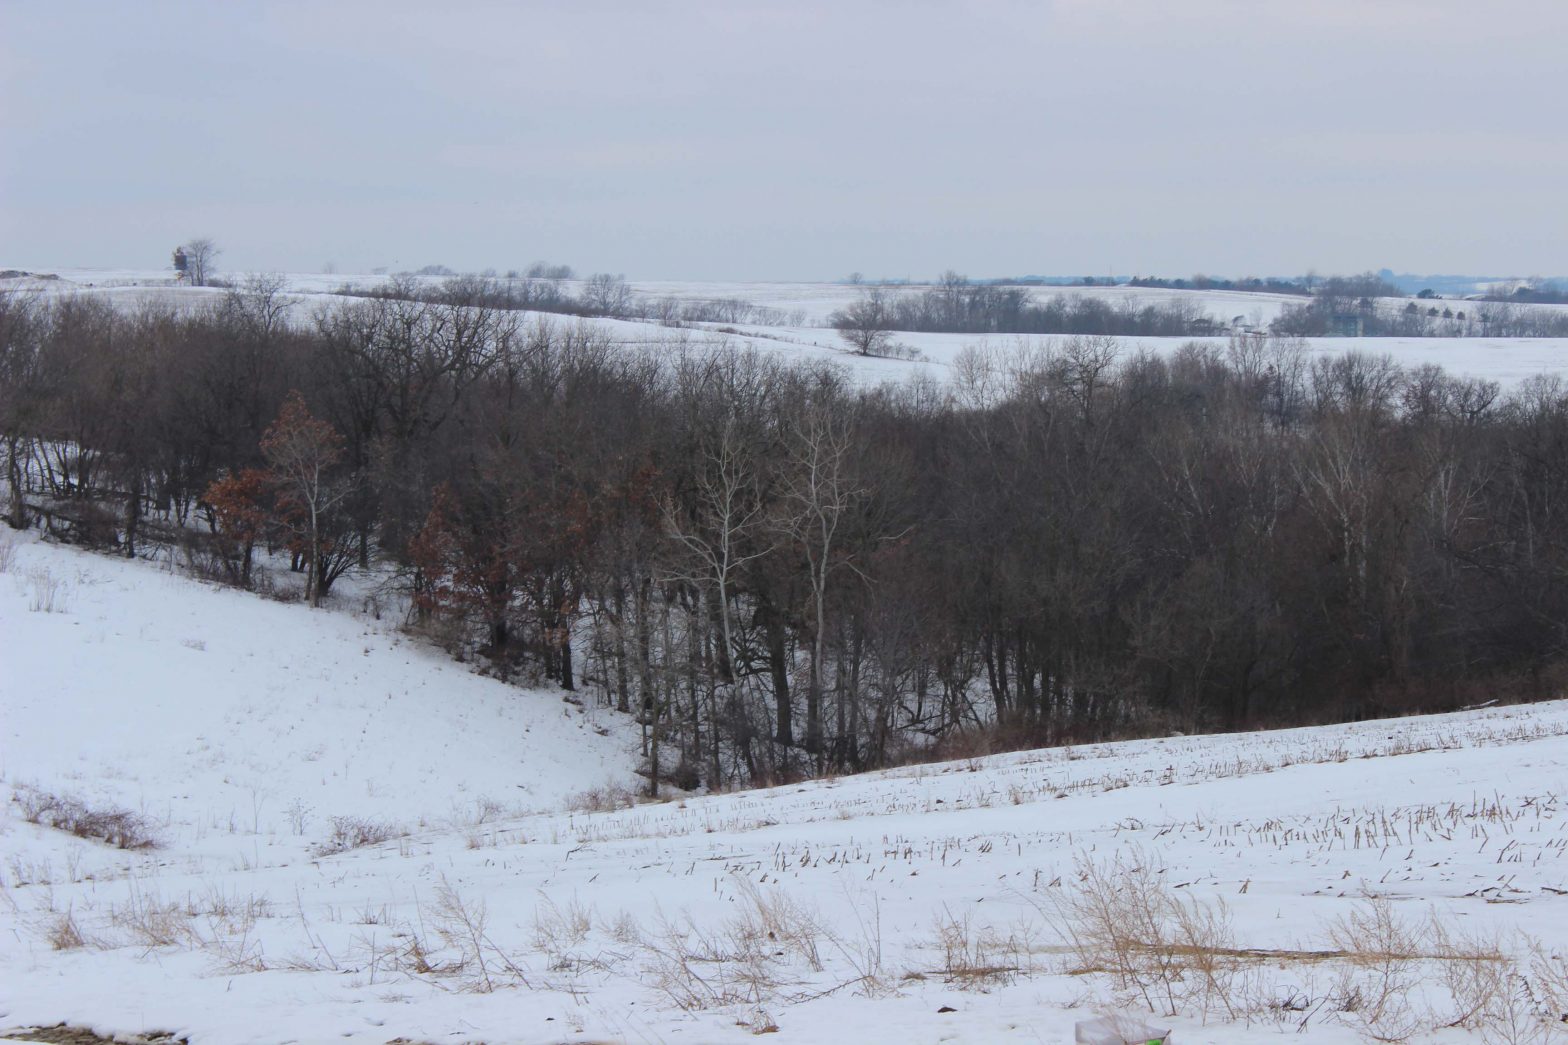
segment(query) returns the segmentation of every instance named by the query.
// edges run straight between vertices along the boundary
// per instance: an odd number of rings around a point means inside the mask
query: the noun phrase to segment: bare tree
[[[554,281],[571,279],[575,278],[575,273],[571,265],[559,264],[552,264],[541,260],[530,265],[525,272],[525,276],[530,279],[542,279]]]
[[[684,517],[670,500],[662,506],[666,533],[686,554],[690,570],[681,578],[705,588],[711,587],[720,633],[719,687],[726,691],[726,706],[734,699],[736,675],[734,667],[737,651],[732,600],[743,567],[773,550],[755,539],[767,529],[766,509],[758,485],[758,468],[754,452],[750,452],[734,413],[725,419],[718,433],[702,448],[691,517]],[[712,774],[718,780],[718,744],[712,747]],[[715,691],[713,706],[716,727],[720,702]]]
[[[622,317],[631,314],[634,296],[623,276],[606,273],[597,273],[589,277],[582,289],[582,304],[590,313],[612,317]]]
[[[192,286],[206,286],[209,280],[216,270],[216,260],[223,252],[210,237],[200,237],[188,241],[183,247],[187,260],[189,280]]]
[[[738,572],[745,564],[771,551],[771,547],[749,548],[747,538],[763,528],[764,508],[760,500],[754,463],[748,459],[736,418],[726,419],[716,441],[704,448],[701,474],[698,478],[696,526],[685,525],[667,504],[664,518],[669,535],[689,552],[701,567],[694,580],[712,581],[716,594],[726,657],[733,656],[733,629],[729,602]]]
[[[829,365],[807,369],[754,350],[678,345],[645,356],[620,353],[590,324],[518,326],[482,280],[391,293],[323,311],[314,324],[287,323],[272,280],[259,280],[203,309],[118,311],[105,299],[0,292],[0,507],[71,540],[127,552],[170,533],[245,584],[247,549],[281,531],[319,602],[347,557],[374,547],[407,576],[416,605],[459,650],[479,646],[504,676],[525,657],[541,661],[545,674],[642,714],[652,789],[885,765],[923,752],[1082,742],[1149,731],[1260,726],[1560,696],[1568,670],[1568,381],[1544,375],[1511,390],[1362,354],[1315,363],[1299,340],[1247,335],[1228,345],[1118,355],[1103,337],[965,350],[951,382],[858,389]],[[902,313],[937,298],[890,288],[898,330],[922,329]],[[944,280],[971,324],[982,286]],[[193,502],[212,534],[189,524]]]
[[[261,439],[261,450],[275,474],[285,497],[300,509],[304,517],[308,547],[306,598],[312,608],[320,605],[323,515],[351,492],[347,485],[333,483],[327,474],[342,457],[343,439],[330,424],[312,417],[301,395],[297,391],[290,393],[277,419]]]
[[[841,338],[859,354],[866,356],[882,354],[890,345],[892,338],[891,324],[892,312],[886,291],[879,287],[873,287],[863,291],[855,302],[829,316],[829,321],[839,332]]]
[[[270,340],[283,324],[289,311],[297,302],[285,294],[287,282],[281,273],[254,273],[245,277],[239,285],[230,288],[225,297],[225,308],[254,336],[265,342]]]
[[[32,437],[47,406],[41,355],[47,316],[37,296],[0,288],[0,441],[4,447],[9,496],[6,520],[12,528],[23,529],[29,524],[24,492],[24,459],[29,453]]]
[[[846,420],[822,406],[815,406],[791,426],[789,446],[789,469],[784,480],[785,530],[803,548],[809,565],[813,629],[807,698],[806,749],[815,756],[817,772],[822,770],[822,734],[821,711],[823,650],[826,632],[825,617],[829,579],[837,567],[846,564],[837,547],[841,521],[860,496],[847,475],[852,440]]]

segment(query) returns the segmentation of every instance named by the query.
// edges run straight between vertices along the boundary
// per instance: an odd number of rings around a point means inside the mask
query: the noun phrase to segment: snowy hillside
[[[630,283],[633,292],[648,299],[705,300],[734,299],[804,317],[805,326],[775,326],[756,323],[705,323],[680,331],[651,322],[605,319],[587,320],[627,347],[658,348],[681,336],[753,345],[791,360],[830,361],[845,367],[860,381],[870,384],[921,374],[946,381],[960,352],[975,344],[1006,348],[1022,339],[1009,335],[986,338],[972,334],[899,333],[896,342],[914,351],[914,359],[864,357],[851,353],[828,323],[829,314],[853,302],[861,289],[845,283],[746,283],[651,281]],[[1509,388],[1538,373],[1568,371],[1568,338],[1409,337],[1345,338],[1306,338],[1309,353],[1334,356],[1350,350],[1389,354],[1404,367],[1433,363],[1457,374],[1494,380]],[[49,294],[82,293],[106,298],[128,309],[151,303],[186,307],[221,300],[223,290],[174,285],[168,272],[150,270],[59,269],[57,281],[8,280],[15,286],[31,286]],[[1116,307],[1130,300],[1142,307],[1162,307],[1179,300],[1191,301],[1222,323],[1240,316],[1253,325],[1269,323],[1286,307],[1299,305],[1303,299],[1292,295],[1117,286],[1113,287],[1032,287],[1029,292],[1038,300],[1057,294],[1096,298]],[[294,318],[304,320],[317,308],[333,308],[355,300],[333,293],[345,285],[363,288],[383,284],[384,276],[295,273],[284,277],[295,304]],[[1225,337],[1117,337],[1122,349],[1167,353],[1193,341],[1224,346]],[[564,281],[566,292],[577,293],[580,282]],[[1523,307],[1560,310],[1568,306],[1534,305]],[[437,287],[443,280],[426,276],[423,281]],[[551,316],[553,322],[577,322],[569,317]],[[1383,303],[1391,311],[1399,304],[1390,299]]]
[[[793,1042],[1071,1042],[1074,1022],[1117,1009],[1176,1026],[1180,1045],[1291,1040],[1560,1041],[1544,1020],[1568,979],[1568,847],[1563,792],[1568,760],[1568,702],[1243,736],[1183,737],[993,756],[779,788],[614,809],[616,788],[629,784],[636,740],[625,719],[478,677],[361,612],[307,609],[197,584],[161,569],[14,538],[0,585],[1,848],[0,1030],[66,1021],[108,1032],[175,1031],[197,1041],[739,1042],[770,1030]],[[157,845],[125,850],[28,821],[117,810]],[[381,838],[351,849],[353,828]]]
[[[8,782],[36,782],[138,809],[221,856],[232,856],[239,830],[285,835],[290,808],[305,807],[308,835],[334,815],[375,816],[410,826],[471,816],[476,809],[551,810],[576,791],[629,781],[628,737],[613,732],[622,724],[552,693],[525,691],[476,676],[443,654],[400,636],[393,623],[350,613],[309,613],[244,592],[208,587],[154,568],[23,540],[1,594],[6,667],[3,768]],[[54,600],[54,612],[24,612],[46,598]]]

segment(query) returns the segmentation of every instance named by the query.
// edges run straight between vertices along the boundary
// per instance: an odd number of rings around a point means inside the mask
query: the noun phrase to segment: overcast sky
[[[1030,2],[462,2],[170,3],[0,0],[0,266],[164,266],[175,243],[206,234],[223,246],[223,268],[364,271],[376,266],[506,270],[544,259],[646,279],[816,279],[937,274],[1278,274],[1367,270],[1568,274],[1568,2],[1411,0],[1034,0]]]

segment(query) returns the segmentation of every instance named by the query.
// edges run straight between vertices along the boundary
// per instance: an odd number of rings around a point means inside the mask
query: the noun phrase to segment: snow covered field
[[[1550,1005],[1568,936],[1567,702],[1261,734],[1162,739],[1000,755],[785,787],[616,808],[635,764],[635,729],[623,717],[482,678],[401,634],[362,600],[315,612],[189,581],[162,569],[11,537],[0,555],[0,797],[0,1029],[68,1021],[108,1032],[178,1031],[194,1041],[740,1042],[769,1030],[796,1042],[1071,1042],[1074,1022],[1104,1011],[1168,1011],[1179,1044],[1308,1041],[1550,1042],[1565,1038],[1532,1012]],[[27,821],[51,796],[78,798],[77,811],[126,810],[158,845],[124,850]],[[1133,946],[1103,929],[1145,917],[1162,947]]]
[[[1009,336],[985,338],[970,334],[899,333],[895,340],[916,352],[914,360],[860,357],[848,351],[825,317],[854,300],[860,289],[844,283],[741,283],[649,281],[630,284],[637,294],[652,299],[737,299],[786,312],[803,312],[808,326],[783,327],[754,324],[700,324],[683,332],[649,322],[590,320],[628,347],[657,350],[681,336],[751,345],[792,360],[830,361],[846,368],[858,380],[869,384],[902,380],[916,373],[946,381],[961,350],[981,343],[1004,348],[1020,340]],[[1568,372],[1568,339],[1448,338],[1313,338],[1306,341],[1313,355],[1336,355],[1351,350],[1390,355],[1404,367],[1435,363],[1453,373],[1494,380],[1508,388],[1537,373]],[[173,285],[169,273],[152,270],[50,269],[61,279],[39,282],[17,281],[55,294],[77,292],[103,296],[128,309],[151,303],[191,306],[221,298],[222,290]],[[1054,294],[1086,295],[1117,303],[1129,298],[1160,306],[1178,298],[1197,301],[1206,312],[1227,323],[1234,315],[1266,325],[1286,306],[1300,304],[1303,299],[1288,295],[1214,291],[1186,291],[1125,287],[1030,287],[1036,297]],[[286,284],[297,303],[295,318],[305,319],[318,307],[335,307],[354,300],[332,293],[343,285],[375,286],[386,277],[306,273],[285,275]],[[1195,340],[1224,346],[1226,338],[1117,338],[1125,352],[1143,348],[1164,354]],[[567,289],[574,294],[580,284],[567,280]],[[552,316],[554,322],[578,322],[568,317]],[[442,279],[425,277],[433,287]],[[1568,308],[1540,304],[1531,308]]]

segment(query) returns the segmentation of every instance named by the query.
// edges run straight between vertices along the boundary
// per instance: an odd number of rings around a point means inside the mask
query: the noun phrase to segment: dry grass
[[[330,818],[329,837],[312,851],[319,857],[329,856],[367,846],[379,844],[406,835],[406,831],[393,823],[354,816],[337,816]]]
[[[266,967],[255,931],[257,920],[272,916],[266,898],[230,896],[213,889],[204,896],[189,895],[181,899],[165,899],[158,894],[133,888],[124,899],[111,902],[90,930],[74,909],[55,910],[51,896],[44,905],[45,916],[38,923],[39,932],[55,950],[90,948],[104,950],[131,946],[148,952],[171,948],[208,953],[218,959],[221,968],[233,972],[263,971]]]
[[[712,930],[700,928],[689,916],[679,921],[661,917],[656,930],[644,937],[645,974],[649,983],[680,1009],[691,1011],[722,1007],[759,1005],[773,998],[781,986],[768,953],[758,946],[756,938],[747,934],[738,937],[724,929]]]
[[[194,913],[190,908],[174,901],[165,901],[155,894],[133,890],[125,902],[110,905],[108,923],[126,935],[129,944],[148,950],[177,947],[196,949],[203,943],[194,926]]]
[[[486,959],[486,932],[487,910],[482,900],[469,905],[444,877],[437,890],[435,905],[431,913],[436,932],[445,945],[457,951],[461,957],[455,968],[473,968],[474,976],[470,983],[472,989],[485,994],[494,990],[495,982]]]
[[[776,957],[787,957],[792,954],[815,973],[823,970],[821,947],[826,930],[821,915],[815,908],[796,900],[780,888],[759,886],[748,878],[735,877],[735,881],[743,906],[731,921],[731,935],[744,943],[774,950]]]
[[[1559,1021],[1568,1008],[1568,962],[1536,941],[1521,941],[1529,961],[1520,961],[1498,936],[1457,931],[1435,913],[1421,919],[1402,916],[1389,898],[1370,896],[1325,927],[1327,948],[1319,950],[1255,950],[1236,947],[1230,916],[1223,903],[1177,897],[1149,855],[1136,850],[1100,863],[1080,858],[1073,883],[1049,906],[1072,954],[1071,973],[1105,979],[1114,1005],[1140,1004],[1159,1015],[1217,1016],[1233,1022],[1270,1018],[1301,1031],[1317,1013],[1345,1024],[1372,1042],[1416,1041],[1444,1028],[1468,1029],[1483,1041],[1518,1045],[1543,1045],[1568,1039]],[[950,963],[960,970],[982,964],[966,923],[950,917],[943,927]],[[1271,986],[1282,975],[1291,987]]]
[[[69,609],[70,587],[63,579],[56,577],[46,568],[38,568],[29,572],[27,576],[29,599],[28,607],[31,612],[64,613]]]
[[[966,911],[956,915],[945,904],[934,920],[934,941],[936,950],[942,955],[938,973],[948,982],[965,989],[981,990],[992,984],[1005,984],[1035,971],[1036,931],[1029,922],[1023,921],[1006,928],[998,928],[990,924],[976,924],[971,913]]]
[[[880,900],[875,892],[869,890],[860,896],[846,895],[857,929],[853,934],[834,932],[829,934],[829,941],[854,974],[849,983],[853,985],[856,993],[869,997],[895,993],[884,966],[883,935]]]
[[[715,927],[701,927],[689,916],[677,920],[661,916],[654,932],[640,935],[645,976],[681,1009],[696,1010],[732,1006],[759,1007],[787,999],[785,989],[803,982],[805,975],[825,969],[824,945],[830,945],[847,956],[855,953],[829,931],[819,911],[774,886],[763,886],[737,874],[730,879],[736,890],[736,912]],[[760,1022],[762,1028],[771,1024],[771,1019]]]
[[[1098,863],[1081,856],[1077,862],[1074,885],[1054,901],[1057,923],[1073,954],[1076,973],[1107,973],[1120,999],[1140,1001],[1152,1011],[1171,1016],[1186,1011],[1223,1014],[1230,1020],[1241,1018],[1252,1009],[1245,996],[1251,992],[1246,954],[1237,948],[1230,914],[1223,902],[1205,903],[1193,897],[1179,897],[1166,884],[1151,855],[1135,849],[1129,855]]]
[[[533,938],[534,947],[546,957],[548,969],[553,972],[576,972],[595,962],[576,951],[588,937],[593,925],[593,911],[575,898],[562,907],[547,897],[542,897],[535,911]],[[626,931],[635,937],[635,924]]]
[[[488,911],[483,901],[467,901],[444,876],[436,890],[435,903],[426,910],[422,920],[427,920],[444,946],[459,956],[439,970],[448,973],[467,973],[460,983],[463,989],[478,993],[489,993],[508,982],[530,987],[528,977],[518,961],[493,942],[487,932]],[[419,960],[432,972],[438,971],[421,956]],[[417,936],[414,942],[415,949],[421,949]]]
[[[1328,941],[1345,955],[1345,962],[1339,969],[1332,1000],[1336,1011],[1371,1040],[1383,1042],[1405,1042],[1422,1027],[1422,1018],[1411,997],[1420,977],[1420,961],[1429,948],[1426,927],[1399,917],[1389,899],[1373,897],[1359,908],[1329,924],[1327,931]]]
[[[1530,943],[1526,974],[1527,978],[1526,989],[1530,996],[1547,1017],[1560,1023],[1568,1023],[1568,954],[1561,943],[1549,946],[1533,939]]]
[[[54,950],[73,950],[87,946],[87,940],[76,920],[71,909],[54,914],[48,921],[44,930],[44,936]]]
[[[55,794],[27,785],[15,787],[13,799],[18,806],[23,819],[30,823],[67,832],[81,838],[102,841],[121,849],[140,849],[154,847],[157,843],[156,837],[143,817],[128,810],[116,807],[90,807],[82,800],[73,796]]]
[[[1560,1027],[1562,1010],[1551,1003],[1564,1000],[1560,992],[1562,964],[1550,957],[1538,941],[1520,938],[1529,960],[1516,960],[1497,933],[1459,931],[1433,912],[1423,923],[1398,916],[1387,898],[1368,897],[1359,909],[1329,925],[1328,938],[1345,953],[1331,998],[1340,1018],[1374,1041],[1404,1042],[1441,1028],[1462,1028],[1479,1033],[1483,1041],[1519,1045],[1541,1045],[1567,1037]],[[1440,985],[1450,1004],[1446,1012],[1428,1011],[1418,1005],[1422,986]]]
[[[604,812],[630,808],[636,805],[637,797],[633,791],[623,786],[615,784],[605,784],[598,787],[588,789],[571,796],[566,800],[565,809],[569,812]]]

